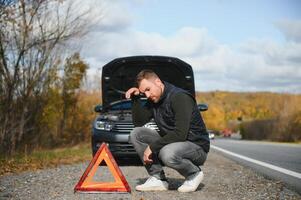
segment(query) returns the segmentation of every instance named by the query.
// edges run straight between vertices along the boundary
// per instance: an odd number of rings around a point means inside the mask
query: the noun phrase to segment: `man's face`
[[[162,94],[162,82],[158,78],[156,79],[152,79],[146,80],[148,79],[143,79],[140,83],[139,90],[142,94],[143,92],[147,98],[155,103],[157,103],[159,100]]]

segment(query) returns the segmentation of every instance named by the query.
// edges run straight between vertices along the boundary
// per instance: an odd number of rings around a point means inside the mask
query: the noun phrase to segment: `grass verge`
[[[25,171],[33,171],[39,169],[54,167],[64,164],[71,164],[86,161],[90,161],[92,158],[91,148],[90,144],[82,144],[72,147],[61,148],[52,150],[46,150],[36,151],[29,155],[22,154],[18,154],[12,157],[13,158],[8,158],[0,157],[0,176],[6,175],[8,174],[17,173]]]

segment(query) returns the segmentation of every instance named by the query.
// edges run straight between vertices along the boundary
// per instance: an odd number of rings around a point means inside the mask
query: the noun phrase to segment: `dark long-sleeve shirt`
[[[160,138],[149,145],[153,153],[157,152],[164,146],[171,143],[184,141],[187,140],[187,136],[189,131],[191,118],[193,109],[195,102],[188,94],[182,93],[176,93],[170,97],[171,103],[171,107],[174,114],[175,120],[175,126],[173,131],[168,131],[164,132],[160,131],[161,138]],[[134,98],[132,110],[133,117],[133,121],[135,126],[142,126],[150,120],[153,116],[151,105],[153,103],[149,102],[144,106],[142,106],[138,99],[139,98]]]

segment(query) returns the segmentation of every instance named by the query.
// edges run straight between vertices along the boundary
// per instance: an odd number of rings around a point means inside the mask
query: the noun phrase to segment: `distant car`
[[[227,129],[222,130],[222,131],[221,134],[222,132],[223,137],[231,137],[232,131],[231,130],[226,128]]]
[[[129,57],[118,58],[105,65],[102,69],[102,100],[103,104],[95,107],[96,112],[100,113],[93,122],[92,135],[92,149],[93,155],[95,154],[102,143],[103,142],[107,143],[110,150],[115,157],[127,156],[137,156],[135,149],[128,141],[129,135],[134,127],[132,120],[131,108],[132,104],[130,100],[125,99],[125,92],[134,85],[135,80],[138,73],[145,68],[153,70],[163,80],[173,84],[186,90],[195,96],[194,77],[192,67],[188,64],[178,58],[159,56],[135,56]],[[158,130],[156,123],[152,120],[144,125],[146,127]],[[204,111],[208,109],[207,104],[199,104],[198,106],[200,111]],[[142,103],[147,101],[145,97],[141,96]]]
[[[209,135],[209,139],[215,139],[215,134],[213,130],[207,130],[207,131]]]

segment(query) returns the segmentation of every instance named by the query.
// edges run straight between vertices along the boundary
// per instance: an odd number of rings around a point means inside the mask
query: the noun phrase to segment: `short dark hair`
[[[136,83],[139,88],[139,86],[140,84],[143,79],[147,79],[148,80],[152,78],[159,78],[157,74],[153,71],[149,69],[145,69],[141,71],[140,71],[136,77]]]

